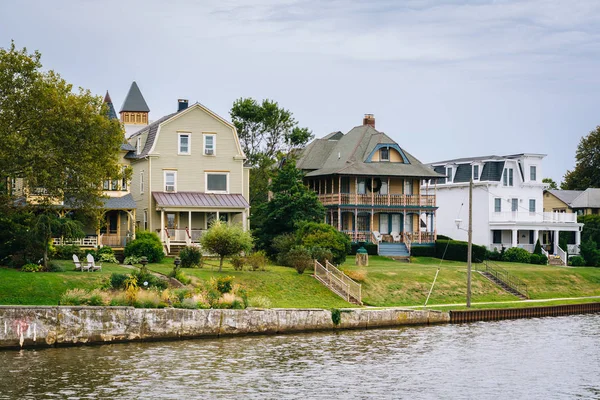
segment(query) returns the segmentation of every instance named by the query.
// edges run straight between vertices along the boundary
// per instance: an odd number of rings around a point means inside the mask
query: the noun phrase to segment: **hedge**
[[[435,245],[427,246],[414,246],[414,244],[411,248],[411,256],[420,257],[436,257],[436,250]]]
[[[459,261],[467,261],[467,254],[468,244],[467,242],[450,240],[437,240],[435,247],[435,257],[441,259]],[[473,244],[472,247],[472,262],[483,262],[486,255],[486,247]]]
[[[369,255],[377,255],[377,245],[369,242],[368,242],[364,244],[364,247],[367,251]],[[355,255],[358,248],[360,247],[359,243],[355,242],[351,243],[351,249],[349,255]]]

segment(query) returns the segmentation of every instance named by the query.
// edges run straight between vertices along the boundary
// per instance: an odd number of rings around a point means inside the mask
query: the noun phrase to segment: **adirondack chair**
[[[401,235],[398,233],[400,232],[392,231],[391,234],[394,243],[395,242],[400,242],[401,240]]]
[[[95,271],[100,270],[102,269],[102,265],[96,265],[94,258],[91,254],[88,254],[87,257],[88,264],[90,269],[92,272]]]
[[[377,231],[373,231],[373,235],[375,239],[377,242],[381,242],[382,240],[382,235]]]
[[[89,271],[90,269],[90,265],[88,264],[82,264],[79,259],[77,255],[73,254],[73,261],[75,265],[75,270],[78,271]]]

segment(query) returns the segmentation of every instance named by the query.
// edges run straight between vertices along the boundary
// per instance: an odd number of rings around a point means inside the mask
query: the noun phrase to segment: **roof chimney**
[[[375,119],[374,114],[365,114],[363,120],[363,125],[369,125],[374,128],[375,128]]]
[[[178,99],[178,112],[182,111],[188,108],[188,100],[186,99]]]

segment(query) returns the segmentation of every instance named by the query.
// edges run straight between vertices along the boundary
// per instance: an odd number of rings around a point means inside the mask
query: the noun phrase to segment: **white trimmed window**
[[[453,171],[452,167],[447,167],[446,170],[447,182],[450,183],[453,181],[453,174],[452,176]]]
[[[512,168],[505,168],[503,172],[503,186],[513,186],[514,181],[513,180],[514,177],[513,170]]]
[[[127,191],[127,185],[126,172],[126,168],[128,168],[124,166],[122,167],[122,171],[123,177],[122,175],[121,190],[123,191]]]
[[[142,152],[141,143],[141,137],[138,137],[136,143],[136,154],[138,155]]]
[[[380,149],[380,161],[390,161],[389,148],[385,147]]]
[[[147,230],[148,228],[148,211],[146,210],[144,210],[143,215],[143,226],[144,230]]]
[[[473,180],[475,181],[479,180],[479,165],[473,165]]]
[[[176,185],[177,171],[171,170],[165,170],[164,173],[164,191],[167,192],[176,192]]]
[[[205,134],[203,135],[204,147],[204,152],[203,150],[204,155],[208,155],[211,156],[216,155],[216,135],[212,134]]]
[[[206,191],[208,193],[229,193],[229,173],[205,173]]]
[[[191,154],[191,134],[189,133],[178,133],[178,154],[181,155],[187,155]]]
[[[144,193],[144,170],[140,171],[140,193]]]
[[[494,201],[494,211],[497,212],[501,212],[501,198],[495,198]]]
[[[537,179],[537,170],[536,166],[530,166],[530,180],[532,181],[536,181]]]
[[[519,205],[518,207],[519,200],[517,198],[513,198],[512,200],[511,198],[511,211],[513,212],[517,212]]]
[[[536,200],[534,199],[530,199],[529,202],[529,212],[531,213],[535,213],[536,211]]]

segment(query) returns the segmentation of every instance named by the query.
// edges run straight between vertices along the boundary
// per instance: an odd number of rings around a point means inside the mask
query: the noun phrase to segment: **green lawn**
[[[310,270],[301,275],[291,268],[270,265],[266,267],[266,271],[235,271],[229,263],[225,261],[222,272],[218,272],[218,260],[207,260],[203,268],[182,269],[186,275],[198,277],[203,280],[208,280],[214,276],[235,276],[234,284],[240,284],[247,292],[249,298],[260,295],[266,297],[270,300],[272,307],[281,308],[331,308],[349,307],[353,306],[331,292],[312,277]],[[166,258],[161,264],[149,264],[149,269],[156,272],[167,274],[173,269],[173,258]]]
[[[73,261],[57,261],[66,267],[66,272],[22,272],[18,270],[7,268],[0,268],[0,305],[57,305],[60,297],[66,290],[76,288],[91,289],[96,287],[113,272],[127,273],[131,270],[112,264],[103,264],[102,271],[90,272],[75,271]]]
[[[467,279],[466,262],[442,261],[438,259],[424,257],[414,258],[412,263],[402,263],[371,255],[369,267],[364,268],[368,273],[363,285],[363,300],[366,304],[374,306],[399,306],[424,304],[438,267],[440,271],[428,304],[443,304],[464,303],[466,296],[466,283]],[[600,295],[600,268],[572,268],[506,263],[497,264],[513,273],[528,284],[530,298],[534,299],[589,296]],[[498,302],[519,300],[518,298],[503,291],[475,271],[482,268],[483,264],[474,264],[472,278],[472,302]],[[353,257],[349,257],[341,269],[350,271],[361,269],[355,266]]]

